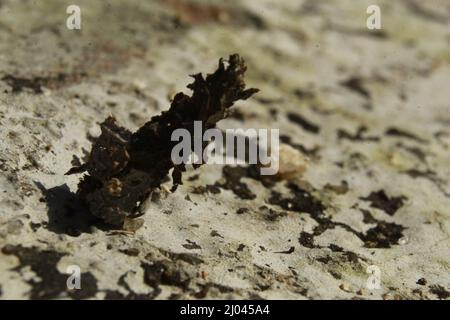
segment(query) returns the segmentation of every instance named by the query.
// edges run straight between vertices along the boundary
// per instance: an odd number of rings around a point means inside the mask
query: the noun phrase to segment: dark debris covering
[[[85,163],[69,170],[68,174],[87,172],[82,179],[78,187],[78,195],[88,206],[92,214],[113,225],[123,225],[125,218],[132,218],[139,215],[139,209],[154,190],[158,188],[171,170],[175,190],[177,185],[182,183],[181,176],[185,169],[184,165],[174,165],[171,159],[171,152],[176,143],[170,139],[174,130],[183,128],[188,130],[193,137],[194,129],[194,121],[202,121],[203,130],[215,128],[217,122],[227,117],[230,109],[236,101],[247,99],[257,92],[257,89],[245,89],[244,76],[246,69],[244,60],[239,55],[235,54],[230,56],[226,64],[222,58],[219,62],[218,69],[212,74],[208,74],[205,79],[201,74],[193,74],[194,82],[187,86],[193,91],[192,97],[180,92],[174,97],[170,109],[159,115],[153,117],[139,129],[133,133],[117,124],[115,118],[110,116],[101,125],[101,134],[93,143],[92,149]]]

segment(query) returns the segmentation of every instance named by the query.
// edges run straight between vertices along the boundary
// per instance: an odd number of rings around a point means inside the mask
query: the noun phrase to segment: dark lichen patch
[[[404,227],[395,223],[390,223],[383,221],[378,221],[377,225],[366,232],[362,237],[365,243],[364,247],[373,248],[389,248],[393,245],[398,244],[399,239],[403,237],[403,232],[405,229]]]
[[[234,53],[226,63],[220,58],[217,70],[205,78],[200,74],[193,75],[194,82],[187,86],[193,91],[192,97],[181,93],[176,94],[169,109],[152,118],[134,133],[116,123],[115,117],[110,116],[101,125],[101,135],[96,139],[86,162],[69,170],[68,174],[88,172],[79,183],[77,194],[88,207],[93,215],[110,224],[123,226],[126,219],[131,219],[143,214],[146,201],[153,191],[159,188],[172,169],[173,186],[172,191],[182,182],[182,174],[185,170],[185,164],[175,165],[172,161],[172,150],[179,143],[172,140],[172,133],[178,129],[185,129],[194,137],[194,125],[197,120],[202,122],[202,132],[216,127],[217,122],[227,117],[231,108],[236,101],[249,98],[259,90],[245,88],[244,75],[247,68],[243,59]],[[204,141],[198,157],[202,158],[204,149],[209,143]],[[194,147],[195,143],[191,143],[191,152],[198,153]]]
[[[347,269],[349,265],[351,269],[362,272],[363,268],[361,261],[368,262],[366,259],[351,251],[345,250],[341,247],[331,243],[328,247],[333,253],[333,254],[318,257],[315,260],[323,264],[326,270],[333,278],[338,279],[342,279],[342,275],[338,270],[343,266]],[[327,248],[322,246],[316,246],[321,249]]]
[[[361,257],[357,254],[351,251],[345,250],[341,247],[337,245],[333,244],[331,244],[327,247],[333,252],[338,253],[342,253],[342,256],[346,262],[350,262],[355,264],[359,262],[359,260],[366,261],[367,261],[365,258]]]
[[[198,180],[200,175],[199,174],[195,174],[191,176],[186,180],[190,181],[194,181]]]
[[[263,186],[270,189],[270,188],[274,187],[277,183],[281,181],[283,179],[278,175],[261,175],[260,167],[257,165],[252,164],[248,166],[247,167],[247,177],[260,182]]]
[[[299,239],[299,243],[303,246],[310,249],[315,248],[314,241],[314,235],[309,233],[303,232],[301,232],[300,235]]]
[[[343,253],[343,257],[347,260],[345,261],[355,264],[359,262],[359,257],[356,253],[349,251],[344,251]]]
[[[332,277],[338,280],[342,279],[342,275],[338,272],[336,270],[330,269],[332,270],[328,270],[328,271]]]
[[[268,201],[271,204],[278,205],[284,209],[299,212],[308,213],[312,216],[317,217],[323,214],[323,210],[325,209],[324,205],[318,200],[309,192],[292,183],[288,183],[287,186],[293,196],[290,198],[286,198],[276,191],[271,190],[271,195]]]
[[[403,172],[414,179],[418,178],[422,178],[427,180],[434,184],[445,196],[450,197],[450,193],[446,191],[445,187],[446,183],[447,182],[443,179],[439,178],[436,172],[432,170],[428,169],[423,171],[416,169],[411,169]]]
[[[54,76],[42,77],[40,76],[28,78],[18,76],[10,75],[5,75],[1,80],[8,84],[12,89],[12,93],[19,93],[27,89],[31,90],[35,94],[42,94],[43,92],[42,88],[47,87],[51,89],[56,89],[68,84],[80,82],[82,78],[86,76],[86,73],[74,74],[66,74],[60,73]]]
[[[281,134],[283,135],[280,135],[280,142],[284,143],[299,151],[304,154],[308,156],[315,157],[317,157],[320,149],[321,148],[317,146],[312,148],[307,148],[299,143],[295,143],[293,142],[291,137],[286,135]]]
[[[191,281],[191,276],[182,268],[175,263],[171,261],[167,260],[161,260],[159,261],[155,261],[152,263],[142,263],[141,265],[144,270],[144,282],[153,288],[156,292],[160,292],[159,285],[166,285],[179,287],[186,291]]]
[[[342,82],[341,83],[342,86],[346,87],[346,88],[355,92],[365,98],[370,98],[371,96],[369,91],[364,87],[363,83],[363,79],[359,77],[352,77]]]
[[[236,212],[236,214],[241,214],[248,213],[249,211],[249,209],[244,207],[240,208],[238,208]]]
[[[258,96],[254,98],[256,99],[255,100],[259,102],[264,105],[270,105],[282,103],[284,102],[284,99],[280,98],[271,98]],[[274,109],[276,113],[278,113],[278,109]],[[269,109],[269,112],[272,113],[271,109]]]
[[[360,210],[363,215],[363,222],[369,224],[374,224],[378,223],[379,220],[375,219],[369,210],[362,209]]]
[[[376,224],[375,226],[368,230],[365,234],[361,234],[360,238],[364,241],[364,246],[368,248],[389,248],[394,245],[398,244],[398,242],[403,236],[403,232],[406,228],[396,223],[390,223],[385,221],[379,220],[374,218],[370,211],[361,208],[361,212],[363,215],[363,222],[370,224]]]
[[[292,183],[287,183],[287,187],[293,196],[288,198],[284,197],[278,191],[271,191],[271,195],[268,201],[271,204],[278,205],[283,209],[300,213],[306,213],[319,224],[313,230],[311,235],[303,232],[301,236],[301,243],[304,239],[307,247],[312,242],[308,240],[309,236],[313,237],[320,235],[328,229],[332,229],[339,226],[361,238],[362,234],[343,223],[333,221],[328,217],[326,217],[324,213],[325,207],[322,203],[309,192]]]
[[[331,260],[332,262],[332,258],[329,256],[322,256],[324,257],[320,257],[316,258],[317,261],[324,264],[328,264]]]
[[[374,218],[370,211],[363,209],[359,209],[363,215],[363,222],[369,224],[377,224],[366,232],[366,234],[361,234],[360,238],[365,242],[365,247],[372,248],[389,248],[393,245],[397,245],[399,240],[403,237],[403,232],[406,228],[395,223],[391,223]]]
[[[248,187],[245,183],[241,181],[242,178],[248,176],[248,168],[241,166],[237,166],[233,167],[228,165],[223,167],[222,172],[222,177],[224,178],[214,184],[219,187],[224,189],[233,191],[234,194],[240,198],[246,200],[251,200],[256,198],[256,196]]]
[[[202,249],[200,245],[199,245],[195,242],[188,239],[186,239],[187,244],[183,244],[182,246],[187,249],[191,250],[196,249]]]
[[[435,295],[440,299],[444,299],[443,300],[450,298],[450,292],[446,290],[443,286],[435,284],[430,286],[429,287],[430,292]]]
[[[20,245],[7,245],[2,248],[3,254],[16,256],[20,260],[20,265],[11,270],[19,272],[24,267],[29,266],[42,281],[36,281],[32,279],[26,281],[32,287],[29,293],[31,299],[53,299],[62,297],[63,293],[75,299],[84,299],[94,297],[97,292],[97,282],[95,278],[90,272],[81,273],[82,285],[81,289],[68,290],[66,283],[69,275],[60,273],[56,267],[61,258],[65,256],[65,253],[49,250],[41,250],[35,247],[24,247]]]
[[[360,199],[371,202],[371,207],[379,209],[385,211],[389,215],[393,216],[397,211],[399,209],[403,206],[404,202],[407,198],[403,196],[395,197],[388,197],[383,190],[381,190],[374,192],[370,193],[367,197],[361,197]]]
[[[328,247],[331,251],[336,252],[343,252],[344,250],[343,248],[335,244],[330,244]]]
[[[355,134],[352,134],[343,129],[338,129],[337,134],[338,139],[343,140],[348,140],[354,142],[376,142],[380,140],[379,137],[373,136],[366,136],[365,133],[367,132],[368,128],[364,126],[360,126],[357,130]]]
[[[42,223],[36,223],[30,222],[29,225],[33,232],[35,232],[40,228],[42,227]]]
[[[265,220],[273,222],[277,221],[281,218],[287,216],[287,212],[283,211],[278,211],[268,207],[264,205],[264,206],[259,207],[260,214],[261,213],[262,213]]]
[[[139,249],[135,248],[124,248],[126,249],[122,249],[118,251],[126,255],[134,257],[138,256],[140,252]]]
[[[342,195],[346,194],[349,190],[349,186],[347,182],[348,181],[343,180],[339,185],[327,184],[324,186],[324,190],[327,191],[331,191],[337,194],[338,195]]]
[[[204,194],[208,193],[213,194],[218,194],[221,192],[219,187],[218,186],[209,184],[205,186],[194,186],[191,191],[191,193],[196,194]]]
[[[343,161],[338,161],[334,163],[340,168],[347,168],[353,171],[365,170],[368,166],[368,157],[363,154],[359,152],[353,152]]]
[[[378,224],[369,230],[364,234],[343,223],[334,221],[324,214],[325,206],[310,193],[294,184],[288,182],[287,186],[293,195],[291,198],[285,198],[278,192],[272,191],[269,200],[270,204],[278,205],[284,209],[301,213],[306,213],[318,223],[311,234],[304,232],[301,233],[299,241],[303,246],[310,248],[314,248],[314,237],[322,234],[327,230],[333,229],[339,227],[355,235],[364,242],[364,247],[377,248],[388,248],[392,245],[397,244],[399,239],[403,236],[404,227],[395,223],[389,223],[384,221],[376,220],[371,216],[372,221]]]
[[[308,292],[308,288],[305,288],[305,285],[308,281],[300,275],[298,268],[292,266],[288,266],[289,272],[285,273],[286,272],[280,273],[273,270],[269,264],[265,264],[264,266],[257,265],[255,264],[253,269],[255,270],[256,278],[255,276],[256,286],[253,288],[259,292],[264,291],[271,289],[276,289],[280,288],[280,281],[287,290],[293,293],[300,294],[306,296]]]
[[[203,263],[204,263],[204,261],[199,255],[190,253],[176,253],[168,251],[162,249],[158,249],[164,256],[173,261],[182,261],[194,266],[197,266]]]
[[[405,145],[402,143],[397,143],[396,146],[405,150],[416,157],[419,160],[424,163],[426,163],[427,157],[428,156],[425,151],[424,151],[420,148],[415,146],[411,146]]]
[[[210,232],[210,236],[213,237],[217,237],[224,238],[220,233],[215,230],[213,230]]]
[[[426,299],[425,298],[423,291],[420,289],[416,288],[411,291],[411,292],[413,295],[419,297],[417,298],[424,300],[422,299]]]
[[[423,143],[427,143],[427,140],[426,140],[415,135],[411,133],[401,129],[395,128],[389,128],[385,131],[385,135],[390,136],[398,137],[408,139],[413,140],[417,142]]]
[[[320,131],[320,127],[316,124],[307,119],[303,116],[297,113],[291,112],[290,111],[287,115],[288,119],[292,122],[299,126],[304,130],[308,132],[310,132],[314,134],[318,134]]]

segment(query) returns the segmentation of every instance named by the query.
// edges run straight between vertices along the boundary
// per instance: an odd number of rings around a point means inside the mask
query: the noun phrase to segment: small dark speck
[[[189,243],[181,245],[185,248],[190,250],[195,249],[202,249],[201,246],[196,243],[195,242],[188,239],[185,240]]]
[[[36,223],[30,222],[30,226],[33,231],[34,232],[39,229],[42,225],[41,223]]]
[[[118,250],[122,253],[129,256],[138,256],[140,252],[137,248],[126,248],[128,249]]]
[[[243,214],[249,212],[249,209],[247,208],[240,208],[235,212],[238,214]]]
[[[295,251],[295,247],[293,246],[288,249],[289,250],[275,252],[273,253],[286,254],[290,254],[294,252]]]
[[[419,279],[418,279],[416,283],[419,285],[422,285],[423,286],[427,284],[427,280],[425,278],[421,278]]]
[[[224,237],[215,230],[212,230],[210,234],[212,237],[218,237],[222,238]]]

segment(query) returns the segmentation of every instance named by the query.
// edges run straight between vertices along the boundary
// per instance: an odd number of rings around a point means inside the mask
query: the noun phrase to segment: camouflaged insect
[[[154,117],[133,133],[117,124],[115,118],[110,116],[101,125],[101,134],[93,143],[92,149],[85,163],[71,168],[67,174],[87,172],[80,181],[77,193],[93,215],[100,218],[107,223],[123,227],[130,220],[143,214],[147,200],[154,190],[158,190],[172,168],[173,192],[181,182],[182,173],[185,169],[184,165],[173,165],[170,153],[177,142],[171,141],[172,132],[177,129],[185,128],[193,135],[194,121],[202,121],[204,131],[215,127],[218,121],[227,117],[234,102],[238,100],[244,100],[256,93],[258,89],[245,89],[244,76],[246,67],[243,59],[235,54],[229,57],[227,64],[220,58],[217,70],[205,78],[200,74],[193,75],[194,82],[186,86],[193,91],[192,97],[181,93],[176,94],[169,109]],[[205,142],[203,148],[209,143]]]

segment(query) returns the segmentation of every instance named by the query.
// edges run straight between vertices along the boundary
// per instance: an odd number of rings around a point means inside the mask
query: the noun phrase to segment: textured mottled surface
[[[189,0],[151,1],[78,1],[82,11],[82,31],[70,31],[65,27],[66,7],[72,1],[1,1],[0,11],[0,298],[126,298],[130,299],[203,298],[236,298],[295,299],[342,298],[385,299],[404,298],[449,299],[450,285],[450,9],[448,1],[376,1],[381,5],[383,30],[376,32],[365,29],[366,9],[372,1],[199,1]],[[63,176],[71,166],[72,156],[90,149],[91,138],[99,134],[99,123],[111,114],[132,131],[169,106],[171,97],[191,82],[188,74],[214,72],[218,59],[238,52],[248,64],[247,85],[262,90],[252,99],[238,103],[235,116],[220,123],[221,128],[279,128],[283,145],[282,162],[299,169],[278,181],[259,178],[252,168],[206,165],[185,175],[183,184],[176,192],[153,202],[144,217],[145,223],[134,235],[113,231],[91,219],[74,196],[79,176]],[[82,290],[71,291],[66,289],[67,265],[80,265]],[[381,289],[366,289],[368,265],[378,266],[381,271]]]

